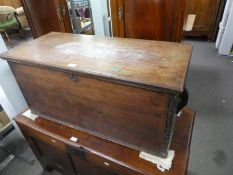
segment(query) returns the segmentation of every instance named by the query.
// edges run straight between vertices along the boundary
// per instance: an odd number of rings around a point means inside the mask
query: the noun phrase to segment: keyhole
[[[77,81],[78,79],[76,75],[72,74],[69,76],[72,81]]]

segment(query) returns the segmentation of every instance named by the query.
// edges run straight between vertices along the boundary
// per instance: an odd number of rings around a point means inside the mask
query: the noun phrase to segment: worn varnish
[[[175,150],[175,156],[171,170],[162,173],[151,163],[139,158],[139,152],[129,148],[88,134],[42,118],[37,118],[35,122],[23,116],[20,116],[15,119],[17,123],[33,150],[36,154],[43,167],[48,170],[55,169],[66,174],[95,175],[105,174],[106,175],[111,175],[115,174],[122,175],[158,175],[162,174],[169,175],[185,175],[188,166],[189,154],[194,118],[194,112],[187,108],[183,110],[182,114],[178,119],[174,132],[174,136],[172,142],[171,149]],[[78,138],[77,143],[70,141],[71,136]],[[64,156],[64,159],[59,159],[60,154]]]
[[[191,49],[191,45],[166,42],[149,41],[145,40],[113,38],[59,33],[53,32],[38,39],[24,44],[23,45],[9,51],[0,56],[10,61],[40,65],[59,68],[59,69],[73,71],[97,76],[107,78],[134,83],[155,88],[162,88],[174,91],[181,92],[183,91],[184,82],[189,61]],[[69,67],[68,64],[76,64],[76,67]]]
[[[36,40],[12,50],[2,55],[9,63],[19,84],[29,106],[34,113],[41,114],[45,117],[67,125],[138,150],[161,156],[166,157],[172,136],[178,102],[179,94],[183,92],[185,79],[190,57],[191,45],[141,40],[99,37],[57,33],[51,33]]]

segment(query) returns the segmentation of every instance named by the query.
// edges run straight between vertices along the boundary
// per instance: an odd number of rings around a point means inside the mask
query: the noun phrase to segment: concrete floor
[[[233,122],[233,58],[220,56],[216,55],[216,50],[213,43],[198,41],[184,41],[193,44],[194,48],[191,63],[187,80],[187,87],[190,93],[189,103],[188,106],[197,111],[193,134],[189,166],[188,171],[188,175],[231,175],[233,171],[233,131],[232,133]],[[13,132],[0,143],[0,161],[4,159],[9,154],[6,149],[9,149],[17,155],[0,173],[2,175],[50,175],[51,173],[44,172],[28,146],[27,143],[20,139],[16,132]],[[53,171],[52,175],[57,175],[59,174]]]

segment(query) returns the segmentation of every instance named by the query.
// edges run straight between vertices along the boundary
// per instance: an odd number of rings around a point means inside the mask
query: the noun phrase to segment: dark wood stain
[[[153,164],[139,158],[139,153],[138,151],[88,134],[88,133],[80,131],[74,129],[48,120],[41,117],[37,118],[35,122],[23,116],[19,116],[15,120],[26,138],[32,147],[43,167],[49,169],[54,168],[66,174],[78,173],[82,175],[90,174],[91,175],[99,175],[102,173],[108,175],[118,174],[119,175],[159,175],[161,173]],[[183,110],[181,117],[179,117],[174,131],[174,135],[171,146],[171,149],[176,151],[172,169],[161,174],[170,175],[186,175],[188,164],[191,139],[194,120],[194,112],[187,108]],[[71,136],[77,137],[78,141],[77,143],[70,141]],[[64,156],[64,159],[59,159],[60,154]],[[42,152],[38,155],[38,149]],[[84,153],[80,157],[80,152]],[[57,155],[57,159],[54,159],[55,155]],[[42,157],[46,154],[46,158]]]
[[[213,37],[214,27],[216,23],[217,17],[221,2],[221,0],[186,0],[186,18],[185,16],[186,20],[189,14],[194,14],[197,16],[196,17],[192,31],[184,32],[184,35],[187,36],[207,36],[210,41]]]
[[[33,112],[49,116],[89,132],[97,135],[134,148],[151,152],[155,154],[159,154],[167,151],[167,144],[165,150],[163,150],[164,134],[164,129],[166,128],[167,108],[173,95],[165,93],[159,93],[155,91],[145,90],[138,88],[116,84],[81,76],[79,76],[77,82],[70,80],[69,74],[65,74],[62,72],[41,68],[24,66],[25,65],[14,64],[10,66],[14,70],[15,76],[18,81],[25,98],[28,104]],[[171,136],[167,139],[170,140]]]
[[[48,33],[53,31],[62,32],[72,33],[71,23],[67,6],[67,4],[66,0],[32,0],[21,0],[23,5],[24,10],[30,25],[33,35],[34,38],[37,38]],[[62,13],[64,7],[66,13],[64,16],[63,12]],[[57,14],[59,10],[60,12],[60,19]]]
[[[129,38],[138,38],[151,40],[170,41],[180,42],[182,35],[184,19],[184,14],[185,0],[145,0],[111,0],[111,8],[113,28],[113,36]],[[122,16],[120,19],[118,16],[118,10],[122,8]]]

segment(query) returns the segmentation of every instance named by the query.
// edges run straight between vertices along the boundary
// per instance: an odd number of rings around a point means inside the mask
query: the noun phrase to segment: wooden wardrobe
[[[30,25],[33,35],[34,38],[37,38],[52,31],[71,33],[72,33],[72,30],[71,23],[67,6],[66,0],[22,0],[23,6]]]
[[[113,36],[119,37],[132,38],[137,38],[153,40],[171,41],[180,42],[182,35],[184,20],[185,0],[110,0],[112,23]]]
[[[185,18],[186,20],[189,14],[193,14],[196,15],[193,28],[191,31],[188,31],[184,32],[184,36],[204,36],[208,37],[209,40],[211,40],[214,32],[214,29],[220,25],[216,22],[218,17],[221,13],[221,8],[220,8],[223,3],[223,5],[225,4],[225,0],[186,0],[186,7]]]

